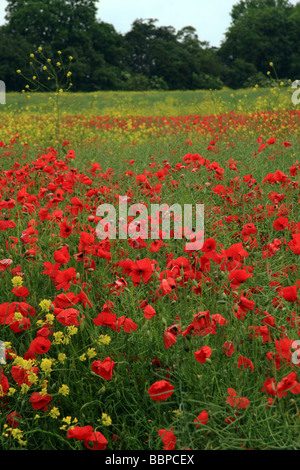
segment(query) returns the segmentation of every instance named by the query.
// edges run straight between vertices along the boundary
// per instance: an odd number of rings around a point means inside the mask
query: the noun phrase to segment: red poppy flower
[[[151,319],[152,317],[156,315],[156,311],[155,310],[151,305],[147,305],[143,310],[144,315],[146,319]]]
[[[108,357],[102,361],[98,360],[95,360],[92,364],[92,370],[93,372],[101,377],[106,380],[111,380],[114,366],[114,361],[112,361],[110,357]]]
[[[300,233],[298,233],[292,235],[292,240],[289,242],[287,244],[290,249],[294,254],[299,255],[300,255]]]
[[[298,298],[296,285],[291,286],[287,287],[286,287],[279,291],[279,296],[282,297],[289,302],[295,302],[297,299]]]
[[[66,270],[57,272],[55,276],[56,289],[62,289],[66,292],[71,286],[71,282],[76,283],[76,276],[77,272],[76,272],[75,268],[72,267],[67,269]]]
[[[69,308],[67,309],[61,310],[56,316],[57,321],[66,326],[73,325],[80,325],[81,323],[80,317],[79,320],[78,317],[80,316],[79,311],[73,308]]]
[[[275,378],[268,378],[264,383],[262,388],[262,392],[268,393],[269,395],[276,396],[280,398],[287,395],[288,392],[291,392],[293,394],[300,394],[300,383],[298,383],[296,379],[298,375],[294,372],[292,372],[285,377],[276,385]]]
[[[226,341],[223,345],[223,352],[229,357],[231,357],[233,354],[235,350],[234,345],[232,341]]]
[[[125,318],[123,325],[123,330],[127,333],[129,333],[135,331],[138,327],[138,325],[129,318]]]
[[[289,222],[288,218],[284,217],[279,217],[278,219],[273,222],[273,228],[278,231],[284,230],[287,227],[289,227]]]
[[[28,375],[33,372],[33,373],[37,374],[39,369],[36,367],[31,368],[30,370],[26,370],[21,368],[18,366],[12,366],[11,370],[11,374],[16,383],[20,386],[24,383],[28,385],[29,387],[33,384],[28,380]]]
[[[51,346],[51,341],[48,339],[41,336],[37,336],[34,340],[33,339],[30,345],[30,351],[36,354],[44,354],[48,352]]]
[[[60,236],[63,238],[69,238],[72,232],[72,226],[71,226],[66,222],[68,221],[63,221],[60,225]]]
[[[67,438],[69,439],[73,438],[79,440],[87,440],[94,431],[92,426],[88,425],[89,426],[82,426],[84,427],[76,426],[68,429],[67,434]]]
[[[3,373],[2,367],[0,370],[0,398],[3,398],[7,393],[9,389],[9,383],[7,378]]]
[[[162,439],[164,445],[163,449],[166,450],[175,450],[176,440],[176,438],[173,432],[172,433],[173,429],[171,428],[170,430],[162,429],[158,430],[158,433],[159,435]]]
[[[9,220],[0,220],[0,231],[5,231],[10,228],[15,228],[16,226],[16,225],[13,221]]]
[[[212,352],[211,348],[207,346],[203,346],[200,350],[194,353],[194,355],[197,361],[203,364],[207,361],[205,360],[210,357],[212,353]]]
[[[208,421],[209,417],[208,411],[204,410],[196,417],[198,418],[195,418],[194,423],[197,423],[196,428],[198,428],[202,425],[206,425]]]
[[[88,449],[93,450],[102,450],[106,449],[106,446],[108,443],[107,439],[105,438],[101,432],[97,431],[93,431],[89,436],[86,440],[85,438],[84,444]]]
[[[69,252],[67,246],[63,246],[60,250],[56,250],[54,253],[54,258],[57,263],[62,264],[66,264],[69,262],[70,258]]]
[[[21,287],[15,287],[12,289],[12,293],[17,297],[25,299],[25,298],[29,296],[30,293],[28,289],[24,286],[19,286]]]
[[[153,271],[151,260],[148,258],[144,258],[146,259],[139,260],[132,263],[130,275],[135,285],[138,285],[142,280],[144,284],[148,283],[152,275]]]
[[[51,396],[47,394],[43,394],[40,392],[38,393],[34,393],[32,394],[30,399],[28,400],[31,402],[33,409],[37,410],[42,409],[44,410],[42,411],[47,411],[48,407],[47,409],[48,402],[49,404],[52,399],[52,397]]]
[[[22,416],[15,411],[13,411],[7,416],[7,420],[10,427],[14,428],[19,426],[20,424],[18,418],[22,419]]]
[[[238,361],[238,367],[239,369],[246,368],[250,368],[253,373],[254,369],[254,366],[251,360],[245,357],[240,355]]]
[[[148,390],[151,399],[155,401],[163,401],[170,397],[173,394],[174,390],[174,386],[169,383],[168,381],[164,380],[159,380],[161,381],[156,381]]]
[[[226,403],[233,407],[237,409],[244,409],[248,407],[250,403],[248,399],[245,397],[238,397],[237,393],[233,388],[229,388],[227,389],[228,393],[228,396],[226,400]]]
[[[105,311],[103,311],[97,314],[99,315],[94,319],[93,320],[94,324],[99,325],[107,326],[115,330],[116,328],[117,315],[116,314]]]
[[[0,261],[0,272],[3,272],[3,274],[8,267],[9,269],[9,267],[13,262],[13,260],[11,259],[4,259]]]

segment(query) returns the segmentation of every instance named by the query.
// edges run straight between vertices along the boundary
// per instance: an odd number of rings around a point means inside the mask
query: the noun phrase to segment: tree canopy
[[[97,0],[8,0],[6,10],[5,25],[0,27],[1,48],[0,53],[0,79],[5,81],[8,90],[19,90],[25,85],[15,71],[20,68],[30,74],[29,55],[41,46],[51,58],[59,49],[64,56],[70,55],[74,57],[72,68],[74,79],[74,91],[115,90],[136,90],[159,89],[165,90],[186,89],[218,89],[225,85],[234,88],[244,87],[258,80],[262,84],[267,82],[267,73],[270,61],[275,64],[278,76],[283,79],[298,79],[300,74],[300,2],[294,6],[287,0],[240,0],[231,9],[231,23],[219,48],[213,47],[203,38],[199,38],[195,28],[189,24],[178,31],[172,26],[158,26],[156,19],[135,19],[126,35],[119,33],[112,24],[105,23],[97,18]],[[101,18],[101,2],[99,12]]]

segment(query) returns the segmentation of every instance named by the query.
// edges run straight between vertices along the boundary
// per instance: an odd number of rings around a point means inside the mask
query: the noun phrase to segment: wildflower
[[[173,429],[171,428],[170,430],[162,429],[161,428],[158,432],[159,435],[162,439],[164,445],[163,449],[166,450],[175,450],[176,438],[173,432],[172,433]]]
[[[67,356],[66,355],[65,353],[60,353],[59,352],[58,357],[59,362],[64,363],[64,360],[65,362]]]
[[[93,372],[101,377],[106,380],[111,380],[114,366],[114,361],[112,361],[110,357],[108,357],[103,360],[104,361],[96,360],[92,363],[92,370]]]
[[[228,393],[228,396],[226,400],[226,403],[230,404],[233,407],[239,409],[244,409],[248,407],[250,403],[248,399],[245,397],[239,397],[238,398],[237,393],[233,388],[229,388],[227,389]]]
[[[69,395],[70,391],[69,387],[66,385],[64,384],[59,388],[58,393],[59,394],[60,394],[64,396],[65,396]]]
[[[51,301],[46,299],[43,299],[39,304],[39,305],[41,308],[43,312],[49,312],[51,304]]]
[[[52,361],[51,359],[43,358],[40,365],[41,370],[47,375],[51,373],[52,371]]]
[[[77,334],[78,332],[78,328],[76,326],[72,325],[71,325],[67,327],[67,332],[69,336],[72,336]]]
[[[33,340],[32,341],[30,345],[29,352],[33,353],[34,354],[44,354],[48,352],[51,346],[51,341],[41,336],[40,336],[38,337],[37,337]]]
[[[19,312],[15,312],[14,315],[14,321],[18,321],[23,319],[23,315]]]
[[[64,335],[62,331],[57,331],[59,332],[55,332],[53,333],[54,341],[53,339],[53,344],[60,344],[64,342]]]
[[[44,412],[45,410],[46,412],[48,403],[52,400],[52,397],[50,395],[40,392],[38,393],[36,392],[32,394],[30,399],[28,400],[31,402],[33,409],[37,410],[39,409],[43,409]]]
[[[12,428],[18,427],[19,425],[18,417],[22,419],[22,416],[15,411],[14,411],[7,415],[7,420],[9,424]]]
[[[17,440],[19,443],[20,444],[25,446],[27,443],[27,441],[25,441],[21,438],[23,438],[23,434],[21,430],[18,428],[13,428],[15,429],[11,429],[11,431],[10,431],[13,438]]]
[[[68,425],[70,425],[72,420],[72,417],[70,416],[65,416],[67,417],[63,417],[62,420],[64,422]]]
[[[58,408],[56,407],[54,407],[50,410],[49,415],[49,416],[53,418],[53,419],[57,419],[60,415],[60,412]]]
[[[102,418],[101,416],[102,422],[102,424],[105,426],[110,426],[112,423],[112,421],[109,415],[105,413],[102,413]]]
[[[240,355],[238,361],[238,367],[239,369],[246,368],[248,367],[253,373],[254,369],[254,366],[251,360],[245,357]]]
[[[203,346],[200,350],[194,353],[194,355],[197,361],[203,364],[206,362],[207,358],[208,358],[211,356],[212,352],[211,348],[207,346]]]
[[[156,381],[148,390],[148,391],[150,398],[156,401],[163,401],[170,397],[173,394],[174,390],[174,386],[169,383],[169,382],[165,380],[160,380],[162,381]]]
[[[208,412],[205,410],[203,410],[197,417],[196,419],[195,417],[194,423],[196,423],[196,427],[198,428],[202,423],[202,425],[206,425],[208,421],[209,417]]]
[[[45,317],[45,321],[47,325],[53,325],[55,318],[56,317],[52,314],[48,313]]]
[[[110,341],[111,343],[111,338],[110,336],[106,334],[107,335],[100,335],[97,341],[98,344],[101,345],[99,344],[109,345]]]
[[[4,397],[7,393],[9,389],[9,383],[7,378],[3,373],[1,368],[0,371],[0,397]]]
[[[19,287],[21,287],[23,284],[23,280],[21,276],[14,276],[11,281],[13,285],[14,288]]]

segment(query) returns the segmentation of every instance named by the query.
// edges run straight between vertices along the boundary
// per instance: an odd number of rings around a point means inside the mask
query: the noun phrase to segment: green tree
[[[225,39],[220,47],[219,54],[223,61],[224,67],[223,77],[226,84],[232,83],[233,73],[237,74],[236,81],[238,81],[238,86],[243,86],[245,75],[245,69],[251,73],[251,68],[249,64],[252,64],[252,70],[254,74],[258,72],[266,73],[269,68],[269,63],[274,62],[279,77],[288,78],[291,72],[290,63],[290,59],[294,46],[291,31],[291,19],[295,7],[287,0],[242,0],[232,8],[231,16],[232,20],[231,24],[225,35]],[[245,67],[240,68],[242,64],[236,60],[243,61]]]
[[[5,82],[7,91],[19,91],[24,88],[24,79],[17,74],[16,70],[20,69],[26,73],[24,74],[30,74],[30,69],[28,61],[29,55],[31,51],[31,46],[24,37],[17,35],[9,35],[5,26],[1,26],[0,29],[0,42],[1,46],[0,51],[0,79]]]
[[[157,27],[155,18],[146,20],[137,20],[133,23],[131,31],[125,35],[125,39],[128,45],[129,56],[128,65],[133,72],[148,79],[155,77],[161,78],[169,89],[193,89],[201,87],[213,88],[212,84],[214,81],[219,84],[217,87],[223,86],[218,77],[221,72],[221,62],[214,49],[209,47],[208,43],[199,41],[196,31],[192,26],[188,26],[177,32],[172,26],[167,26]]]
[[[55,49],[79,44],[83,37],[87,37],[90,30],[96,21],[96,0],[48,0],[47,2],[39,0],[8,0],[6,10],[6,14],[5,18],[7,22],[8,30],[11,34],[17,34],[26,38],[34,47],[44,46],[50,43]]]

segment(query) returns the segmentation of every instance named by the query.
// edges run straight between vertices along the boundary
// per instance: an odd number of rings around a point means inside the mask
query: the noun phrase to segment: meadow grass
[[[299,449],[299,394],[287,391],[283,396],[262,390],[268,378],[278,384],[289,374],[298,371],[289,354],[280,351],[281,340],[297,340],[300,319],[299,294],[296,301],[281,297],[282,288],[290,286],[299,289],[299,256],[287,245],[299,231],[299,172],[290,172],[299,159],[299,110],[291,102],[291,92],[287,88],[210,92],[157,92],[137,93],[105,92],[62,95],[58,126],[56,110],[52,113],[48,95],[7,94],[7,105],[0,108],[1,200],[15,199],[15,207],[1,206],[1,220],[13,220],[16,227],[0,230],[0,259],[11,259],[14,263],[3,272],[0,289],[2,305],[21,301],[12,291],[12,280],[20,271],[29,295],[22,300],[36,310],[32,316],[22,309],[21,320],[12,313],[7,321],[6,309],[0,309],[0,338],[14,353],[1,368],[8,380],[10,388],[3,394],[0,418],[0,449],[85,449],[83,440],[66,437],[72,426],[91,426],[106,437],[108,450],[158,450],[174,446],[178,450]],[[94,234],[96,208],[102,203],[116,204],[118,196],[130,195],[134,202],[152,203],[205,204],[205,238],[217,242],[211,253],[184,251],[185,240],[164,240],[159,252],[150,251],[151,240],[146,240],[146,246],[131,244],[126,239],[102,245],[99,257],[94,250],[101,243],[95,238],[85,245],[81,240],[81,234]],[[55,253],[66,246],[71,258],[57,267],[60,272],[73,267],[76,275],[65,290],[45,271],[53,269]],[[137,281],[117,263],[128,259],[134,262],[150,258],[157,268],[148,282]],[[167,379],[174,387],[174,394],[164,401],[153,401],[147,391],[154,382]],[[97,325],[93,322],[109,301],[114,302],[112,311],[120,322],[119,326]],[[112,378],[107,380],[92,371],[93,361],[108,358],[115,362]],[[50,350],[31,358],[27,356],[31,343],[39,334],[51,340]],[[78,296],[82,291],[88,296],[90,306],[79,301],[59,307],[58,294],[69,293]],[[50,408],[34,409],[29,399],[34,392],[51,396]],[[80,323],[66,324],[56,319],[60,308],[64,310],[73,307]],[[186,335],[182,334],[200,312],[209,312],[209,321]],[[11,370],[15,365],[30,373],[30,385],[16,382]],[[232,285],[230,273],[240,269],[251,275],[242,282]],[[211,348],[211,356],[201,364],[194,356],[203,347]],[[156,314],[148,320],[139,304],[143,301],[154,307]],[[163,277],[174,279],[175,287],[171,292],[161,292]],[[158,430],[172,430],[177,442],[163,442]],[[64,239],[59,232],[64,219],[73,227],[71,235]],[[172,347],[166,347],[165,334],[170,330],[176,333]],[[124,331],[122,316],[136,324],[136,330]],[[287,229],[279,229],[274,222],[282,216],[288,219]],[[232,342],[235,348],[231,357],[224,353],[224,342]],[[254,302],[255,309],[241,308],[242,296]],[[239,356],[250,359],[253,367],[238,367]],[[15,428],[7,418],[13,411],[21,415]],[[203,410],[209,415],[204,425],[194,421]],[[239,398],[234,407],[228,397],[232,388]],[[39,305],[44,298],[53,304],[48,312]],[[126,282],[119,290],[114,283],[121,279]],[[69,387],[69,394],[61,391],[62,385]],[[83,204],[77,211],[75,197]],[[103,412],[110,417],[111,423],[106,421]],[[75,150],[75,159],[67,152]],[[279,240],[277,251],[274,240]]]

